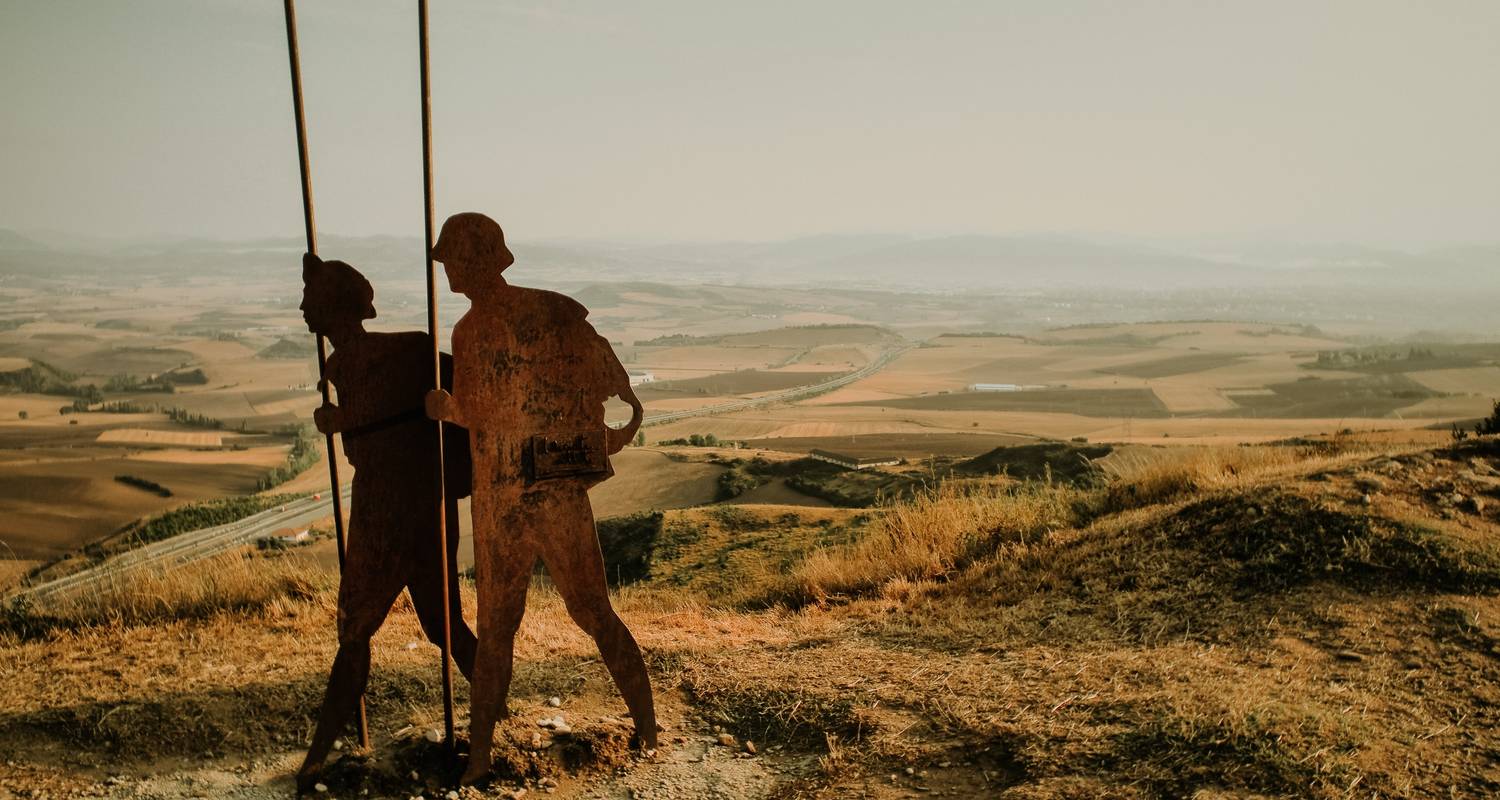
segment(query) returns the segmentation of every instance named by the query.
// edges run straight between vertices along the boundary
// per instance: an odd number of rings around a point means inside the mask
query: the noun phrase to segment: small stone
[[[326,793],[328,789],[327,785],[320,782],[314,785],[314,790],[318,793]]]
[[[1365,656],[1355,651],[1349,650],[1343,650],[1336,653],[1335,656],[1340,661],[1361,662],[1365,660]]]
[[[552,727],[553,734],[558,735],[570,735],[572,732],[572,728],[566,724],[557,724]]]
[[[562,702],[559,696],[553,696],[548,698],[547,705],[555,708],[560,707]]]
[[[1361,496],[1360,501],[1359,501],[1361,505],[1370,506],[1373,504],[1373,500],[1370,494],[1365,494]]]
[[[914,776],[916,771],[913,767],[907,767],[904,771],[907,776]]]
[[[414,781],[419,781],[420,777],[419,773],[415,769],[409,773],[409,778]]]
[[[743,747],[746,753],[753,755],[757,754],[757,748],[753,741],[747,739],[743,744]]]
[[[738,743],[734,736],[726,732],[727,733],[720,733],[717,740],[720,745],[731,748],[735,748]]]
[[[534,732],[531,737],[530,741],[531,749],[536,750],[542,749],[543,741],[541,734],[538,732]]]
[[[555,787],[557,784],[556,780],[550,777],[544,777],[539,781],[539,785],[543,787]]]
[[[459,800],[460,796],[457,791],[450,790],[446,795],[446,800]]]
[[[405,650],[412,651],[418,649],[420,646],[420,642],[416,641],[412,641],[407,643],[404,647]]]
[[[951,762],[947,761],[943,761],[938,764],[939,768],[947,769],[947,768],[951,767]]]
[[[428,742],[437,743],[442,740],[442,734],[439,730],[435,729],[429,729],[424,733],[424,737]]]
[[[344,742],[340,739],[336,739],[333,744],[333,750],[342,750],[344,746]]]

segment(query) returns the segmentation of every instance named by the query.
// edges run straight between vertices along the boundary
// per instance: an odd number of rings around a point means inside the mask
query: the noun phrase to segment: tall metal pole
[[[300,172],[307,253],[316,255],[316,233],[304,110],[294,0],[284,0],[284,5]],[[344,568],[346,541],[340,482],[336,456],[334,435],[325,433],[325,447],[330,477],[338,560],[341,576]],[[326,377],[326,340],[321,334],[315,334],[320,393],[324,404],[330,403],[330,392]],[[359,738],[362,747],[369,748],[368,724],[363,694],[359,700],[358,715]]]
[[[428,326],[431,339],[435,389],[442,389],[441,353],[439,339],[435,268],[432,253],[434,242],[434,211],[432,185],[431,112],[429,71],[428,0],[418,0],[421,112],[426,283]],[[452,749],[455,740],[451,652],[450,592],[454,591],[448,580],[446,490],[443,423],[439,421],[436,426],[438,466],[436,471],[437,489],[437,540],[441,573],[443,634],[441,643],[442,681],[446,745]]]

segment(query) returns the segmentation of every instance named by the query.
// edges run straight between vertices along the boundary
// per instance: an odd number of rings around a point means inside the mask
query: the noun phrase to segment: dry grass
[[[1204,488],[1161,504],[1108,512],[1101,491],[980,483],[944,488],[884,509],[860,542],[824,545],[791,568],[782,588],[809,598],[857,595],[845,603],[753,612],[726,608],[702,584],[735,572],[758,553],[774,574],[779,520],[739,510],[674,512],[705,517],[701,539],[666,540],[683,551],[671,564],[702,566],[684,586],[654,580],[615,593],[615,604],[647,652],[659,701],[688,711],[672,718],[673,735],[705,733],[699,719],[756,741],[777,769],[799,762],[773,796],[833,798],[913,796],[1022,797],[1490,796],[1500,693],[1493,666],[1500,647],[1499,516],[1462,510],[1421,530],[1384,518],[1383,504],[1359,504],[1354,479],[1380,469],[1414,516],[1436,508],[1415,484],[1441,485],[1500,457],[1477,448],[1402,458],[1400,480],[1385,455],[1299,446],[1169,454],[1169,463],[1118,464],[1117,480]],[[165,754],[197,755],[209,740],[238,764],[250,754],[302,747],[334,644],[332,593],[320,588],[305,596],[291,590],[259,611],[210,611],[205,618],[130,626],[115,618],[38,640],[0,642],[13,667],[0,669],[0,740],[38,743],[15,758],[44,761],[58,744],[115,768]],[[570,720],[622,712],[593,648],[545,580],[537,580],[517,645],[516,707],[563,696]],[[370,717],[383,753],[406,726],[431,727],[440,718],[432,647],[407,648],[422,635],[403,600],[376,639]],[[473,586],[464,583],[464,606],[474,608]]]
[[[791,572],[780,592],[794,602],[821,602],[832,596],[872,593],[893,581],[921,581],[948,575],[983,550],[993,550],[999,543],[1025,540],[1076,522],[1081,491],[1068,487],[1049,484],[1009,485],[991,481],[967,483],[950,482],[888,507],[862,539],[847,547],[814,552]]]
[[[166,571],[113,579],[80,593],[48,604],[45,610],[13,605],[0,621],[0,630],[25,637],[39,635],[58,629],[136,625],[186,619],[203,619],[222,613],[261,611],[271,606],[310,599],[331,589],[334,579],[329,573],[303,561],[281,557],[263,557],[241,552],[231,552]]]
[[[1288,447],[1225,447],[1144,448],[1118,451],[1098,462],[1110,480],[1106,501],[1109,507],[1120,509],[1167,502],[1197,493],[1244,485],[1273,471],[1306,462],[1308,455]]]

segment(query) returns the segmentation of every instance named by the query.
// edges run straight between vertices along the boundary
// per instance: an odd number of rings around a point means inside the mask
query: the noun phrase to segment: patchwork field
[[[894,347],[910,348],[869,376],[824,395],[730,414],[685,419],[644,429],[648,444],[706,434],[790,455],[818,448],[868,455],[965,457],[1040,438],[1159,444],[1260,442],[1344,430],[1409,432],[1482,416],[1500,392],[1500,349],[1492,345],[1371,345],[1367,326],[1357,346],[1310,326],[1226,321],[1056,326],[1103,313],[1037,305],[1035,298],[648,282],[600,283],[575,270],[576,283],[558,287],[580,298],[627,368],[651,371],[657,380],[637,388],[650,414],[689,410],[822,382],[865,367]],[[134,519],[177,503],[253,492],[260,478],[283,464],[292,430],[307,425],[318,400],[310,337],[298,311],[298,274],[294,264],[283,270],[240,270],[237,282],[162,274],[88,290],[43,280],[5,290],[0,323],[0,516],[5,544],[38,558],[80,546]],[[724,466],[674,458],[649,446],[619,454],[615,476],[592,494],[599,517],[712,503]],[[422,325],[421,281],[381,266],[372,273],[380,315],[371,327],[393,331]],[[812,503],[775,479],[745,492],[737,503]],[[327,491],[326,467],[318,463],[278,489],[290,492]],[[170,500],[117,481],[128,474],[171,488]],[[547,270],[518,264],[517,280],[541,282]],[[1014,384],[1018,392],[973,392],[971,385]],[[463,308],[445,300],[441,320],[449,327]],[[629,416],[623,403],[610,404],[611,421]]]
[[[204,463],[194,460],[141,459],[123,452],[113,457],[99,453],[83,459],[0,464],[0,549],[12,558],[48,560],[103,538],[136,519],[188,502],[255,493],[257,480],[267,471],[261,463]],[[114,480],[125,474],[170,488],[173,497],[169,498]],[[283,457],[285,448],[276,448]]]
[[[97,441],[102,444],[127,444],[170,445],[219,448],[222,444],[222,435],[215,432],[189,431],[169,431],[134,429],[113,429],[99,434]]]

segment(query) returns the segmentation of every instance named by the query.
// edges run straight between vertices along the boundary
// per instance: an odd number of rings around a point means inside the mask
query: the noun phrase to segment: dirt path
[[[816,768],[816,758],[776,753],[752,755],[740,747],[726,747],[707,729],[678,737],[651,757],[636,756],[607,774],[592,773],[519,783],[502,781],[482,790],[437,788],[420,774],[406,789],[390,793],[329,790],[318,797],[401,798],[511,798],[528,797],[585,798],[592,800],[757,800],[777,795],[777,788]],[[296,796],[292,776],[303,758],[301,749],[262,756],[248,762],[232,759],[216,759],[197,764],[173,763],[113,767],[119,772],[84,775],[77,771],[50,773],[35,769],[24,783],[36,787],[17,794],[0,787],[0,800],[23,797],[52,798],[99,797],[121,800],[195,800],[200,797],[239,800],[282,800]]]

